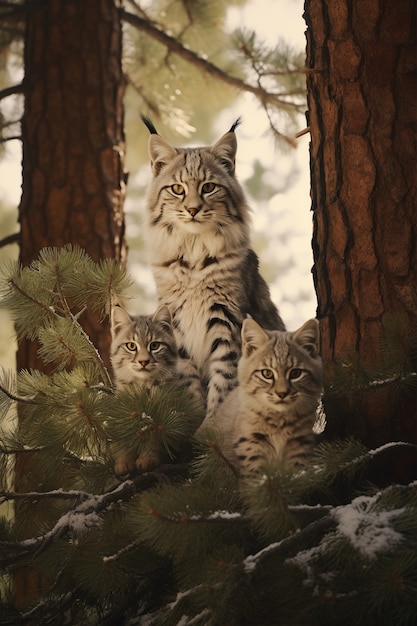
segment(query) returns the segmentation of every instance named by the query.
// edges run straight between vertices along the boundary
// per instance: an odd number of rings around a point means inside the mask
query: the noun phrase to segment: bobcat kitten
[[[148,198],[148,235],[152,269],[160,302],[169,306],[173,316],[174,329],[179,351],[179,370],[185,384],[207,404],[207,418],[213,415],[226,396],[236,385],[237,365],[240,354],[240,330],[243,319],[249,314],[264,327],[270,329],[285,329],[284,325],[270,297],[268,286],[259,273],[257,256],[249,247],[249,210],[242,189],[235,176],[236,135],[234,131],[239,121],[211,147],[175,148],[158,135],[151,122],[142,118],[151,133],[149,140],[149,153],[153,175]]]
[[[157,385],[174,381],[177,376],[177,348],[173,331],[170,310],[165,306],[160,306],[153,315],[145,316],[130,316],[121,306],[113,306],[111,314],[111,360],[116,390],[122,390],[136,384],[148,388]],[[160,464],[160,452],[154,449],[136,459],[132,458],[128,453],[115,455],[114,468],[116,475],[121,475],[132,472],[135,468],[144,472]]]
[[[295,466],[305,464],[315,439],[313,427],[322,389],[322,363],[319,354],[319,336],[318,321],[311,319],[295,332],[275,331],[265,331],[252,319],[248,318],[242,324],[242,354],[238,368],[238,385],[219,408],[213,421],[224,434],[224,455],[239,469],[242,476],[253,476],[259,472],[265,462],[276,459],[287,465]]]
[[[160,306],[153,315],[130,316],[121,306],[114,306],[111,313],[111,344],[110,353],[116,389],[122,389],[130,384],[139,384],[148,388],[163,382],[168,382],[175,378],[177,373],[177,348],[172,326],[171,315],[167,306]]]

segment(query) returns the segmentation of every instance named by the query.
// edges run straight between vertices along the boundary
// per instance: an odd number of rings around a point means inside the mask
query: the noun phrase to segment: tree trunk
[[[23,155],[23,189],[20,207],[20,259],[24,266],[36,258],[41,248],[48,246],[60,247],[69,243],[83,247],[95,261],[108,257],[124,262],[126,253],[123,206],[125,192],[124,165],[124,118],[123,99],[125,83],[121,66],[122,32],[119,10],[113,0],[47,0],[43,2],[29,2],[28,18],[25,39],[25,108],[22,123]],[[107,361],[109,338],[107,329],[90,315],[82,325]],[[34,346],[25,342],[18,352],[18,367],[41,367]]]
[[[68,243],[81,245],[95,261],[111,257],[124,263],[126,255],[123,206],[125,191],[124,156],[124,116],[123,99],[125,84],[121,66],[122,30],[119,9],[115,0],[46,0],[28,2],[24,60],[25,66],[25,108],[22,123],[23,157],[23,186],[20,207],[20,260],[24,266],[36,259],[42,247],[61,247]],[[87,312],[81,319],[83,326],[107,364],[110,339],[108,325],[101,323],[97,316]],[[23,605],[34,594],[42,581],[30,570],[18,571],[15,580],[16,602]],[[15,472],[16,490],[22,491],[40,488],[31,474],[33,455],[25,454],[17,456]],[[17,368],[46,369],[38,357],[36,343],[24,340],[18,349]],[[22,536],[31,535],[42,525],[42,519],[33,519],[24,508],[16,505],[16,516]]]
[[[308,104],[311,135],[310,158],[312,207],[314,214],[314,274],[322,339],[322,350],[327,390],[334,384],[336,365],[342,363],[353,369],[355,357],[369,370],[381,367],[380,339],[391,316],[401,323],[404,343],[409,345],[417,340],[417,194],[416,177],[417,145],[415,141],[416,125],[416,4],[414,0],[395,2],[388,0],[305,0],[305,16],[307,27]],[[356,436],[369,446],[376,446],[391,440],[417,441],[416,397],[404,395],[396,399],[390,386],[382,386],[353,398],[350,404],[346,398],[333,399],[327,406],[329,425],[343,418],[344,432]]]

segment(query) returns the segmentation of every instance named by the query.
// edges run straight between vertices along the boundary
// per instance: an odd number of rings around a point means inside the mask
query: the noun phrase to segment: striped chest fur
[[[179,369],[186,385],[207,402],[207,415],[213,415],[225,397],[236,385],[237,364],[240,354],[240,330],[243,319],[249,314],[267,328],[285,328],[270,297],[269,289],[259,273],[257,256],[249,247],[249,211],[242,189],[235,176],[236,137],[233,128],[211,147],[176,149],[158,135],[152,125],[146,122],[151,131],[149,150],[153,175],[148,198],[148,240],[152,267],[160,303],[168,306],[172,313],[174,329],[179,350]]]

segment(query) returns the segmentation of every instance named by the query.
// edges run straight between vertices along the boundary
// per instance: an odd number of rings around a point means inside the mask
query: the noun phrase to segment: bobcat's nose
[[[190,207],[186,207],[187,212],[194,218],[201,209],[203,207],[200,205],[198,206]]]
[[[280,400],[281,400],[285,399],[288,395],[288,391],[279,391],[281,392],[277,392],[277,395]]]
[[[148,365],[150,361],[148,360],[140,360],[139,362],[142,366],[144,369]]]

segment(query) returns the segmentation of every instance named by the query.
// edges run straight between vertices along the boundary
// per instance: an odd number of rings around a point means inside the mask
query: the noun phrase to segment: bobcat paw
[[[144,472],[151,470],[160,465],[160,455],[155,451],[151,451],[147,453],[140,456],[136,459],[135,465],[137,470]]]
[[[116,476],[122,476],[133,473],[135,469],[135,465],[134,461],[126,458],[121,458],[114,461],[114,472]]]

